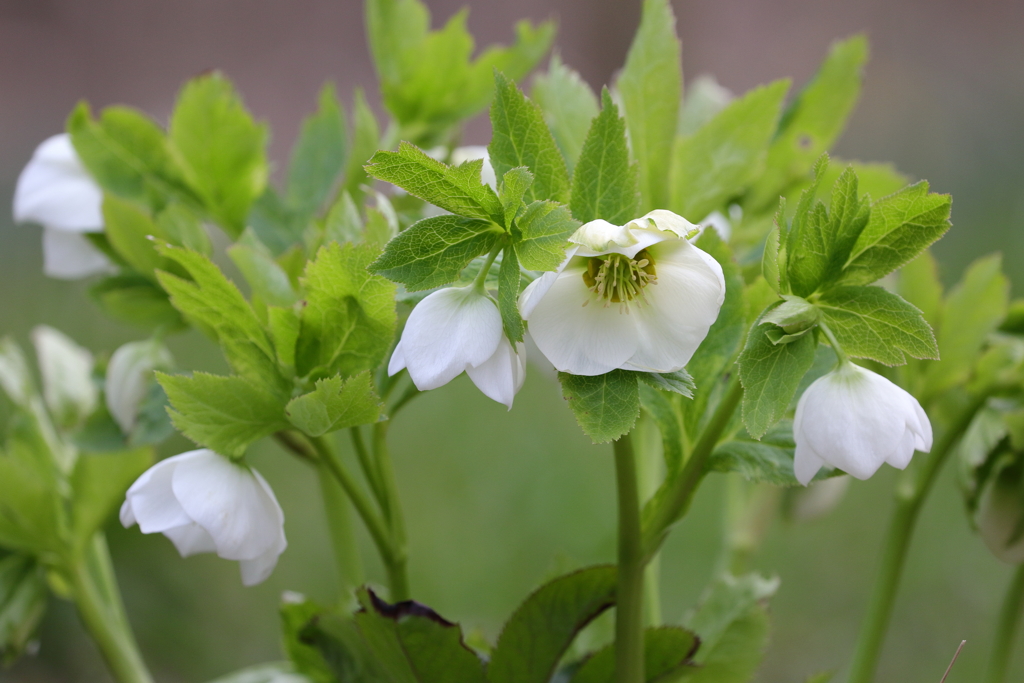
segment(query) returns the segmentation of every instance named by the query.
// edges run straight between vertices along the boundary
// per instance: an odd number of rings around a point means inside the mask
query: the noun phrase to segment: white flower
[[[849,487],[850,480],[849,476],[838,476],[824,479],[802,489],[791,489],[792,495],[790,513],[794,520],[803,521],[809,521],[823,516],[829,513],[840,503]]]
[[[47,406],[59,425],[63,427],[73,427],[86,418],[97,406],[98,392],[92,380],[92,372],[94,361],[92,353],[75,342],[62,332],[41,324],[32,330],[32,338],[36,351],[43,383],[43,394]]]
[[[670,211],[656,210],[621,227],[602,220],[591,221],[578,229],[570,239],[573,244],[558,271],[546,273],[526,287],[519,300],[520,310],[538,347],[557,370],[578,375],[599,375],[618,368],[660,373],[677,371],[686,365],[718,316],[726,292],[721,266],[708,254],[690,244],[685,235],[697,227]]]
[[[525,376],[525,345],[517,342],[515,350],[503,333],[501,316],[493,300],[474,286],[460,288],[452,287],[434,292],[422,300],[411,313],[389,363],[389,376],[406,368],[416,387],[421,390],[434,389],[444,385],[465,371],[474,383],[486,396],[511,408],[514,396],[522,386]]]
[[[143,341],[130,342],[120,347],[113,353],[107,368],[105,388],[106,405],[111,415],[121,428],[123,433],[130,434],[134,428],[140,405],[145,398],[155,369],[169,369],[173,364],[173,359],[165,346],[156,339]]]
[[[481,170],[481,182],[497,191],[497,180],[495,172],[489,158],[488,148],[485,146],[477,146],[468,146],[458,147],[452,150],[450,157],[450,162],[452,166],[458,166],[466,162],[478,159],[482,159],[484,163]]]
[[[250,586],[260,583],[269,576],[287,545],[283,528],[284,516],[269,485],[258,472],[207,449],[201,449],[180,454],[159,462],[141,475],[128,491],[120,512],[120,520],[126,528],[137,523],[143,533],[162,533],[170,539],[183,557],[204,552],[214,552],[222,558],[239,561],[243,585]]]
[[[112,270],[112,263],[84,237],[82,233],[103,232],[103,222],[101,210],[102,192],[83,166],[67,134],[61,134],[50,137],[40,144],[18,178],[13,201],[13,213],[15,222],[31,221],[43,226],[44,271],[47,276],[64,279],[75,279]]]
[[[928,418],[917,400],[907,392],[880,375],[848,362],[842,362],[839,368],[823,376],[810,385],[798,401],[793,428],[796,445],[794,467],[796,479],[806,486],[822,466],[828,464],[862,480],[871,477],[885,461],[900,470],[908,465],[915,450],[928,452],[932,445],[932,429]]]

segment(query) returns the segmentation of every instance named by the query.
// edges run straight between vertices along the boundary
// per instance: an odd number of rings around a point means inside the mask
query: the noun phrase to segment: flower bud
[[[173,364],[173,358],[165,346],[156,339],[128,343],[118,348],[113,354],[108,365],[105,388],[106,405],[111,415],[118,424],[124,434],[131,434],[134,429],[140,406],[147,394],[150,383],[154,381],[153,371],[157,369],[170,369]]]

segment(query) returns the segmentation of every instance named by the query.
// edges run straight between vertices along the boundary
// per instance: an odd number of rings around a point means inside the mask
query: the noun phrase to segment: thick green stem
[[[1020,565],[1017,569],[1005,596],[1001,610],[993,643],[987,678],[987,683],[1005,683],[1012,653],[1014,640],[1024,606],[1024,565]]]
[[[393,468],[387,443],[387,429],[390,422],[379,422],[374,425],[373,438],[373,447],[385,501],[385,520],[389,529],[393,552],[392,561],[387,564],[391,593],[390,597],[393,602],[407,600],[411,598],[408,580],[405,526]]]
[[[386,499],[377,466],[366,447],[360,427],[351,427],[349,431],[351,441],[361,468],[375,498],[383,509],[386,505]]]
[[[618,497],[618,578],[616,600],[615,683],[644,683],[644,623],[643,619],[644,585],[644,561],[636,464],[630,435],[626,434],[614,443],[614,449]]]
[[[895,494],[895,507],[885,541],[878,573],[858,638],[848,683],[871,683],[888,627],[909,545],[920,510],[937,477],[943,463],[988,397],[987,392],[971,402],[946,432],[928,455],[919,453],[917,462],[898,479]]]
[[[363,568],[353,525],[351,504],[345,492],[334,478],[329,468],[321,462],[318,469],[318,474],[326,517],[331,538],[339,584],[339,601],[346,606],[357,588],[364,582]]]

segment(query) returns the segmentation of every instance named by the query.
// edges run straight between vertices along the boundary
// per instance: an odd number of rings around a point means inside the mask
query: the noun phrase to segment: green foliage
[[[131,203],[117,198],[113,195],[105,195],[102,207],[105,233],[111,245],[126,262],[138,272],[150,279],[155,279],[154,270],[158,268],[168,269],[168,262],[162,258],[155,248],[155,243],[150,237],[166,240],[166,234],[150,217],[147,213]]]
[[[269,249],[259,240],[251,229],[247,229],[235,244],[226,250],[229,256],[241,272],[249,285],[254,296],[259,298],[261,302],[267,305],[285,307],[293,305],[299,299],[287,273],[275,260]]]
[[[637,164],[641,199],[640,212],[645,212],[666,206],[669,192],[668,181],[672,144],[676,134],[679,106],[682,96],[682,82],[681,45],[675,31],[675,18],[669,0],[644,0],[640,25],[627,55],[626,62],[617,84],[628,126],[632,152]]]
[[[588,132],[573,176],[570,206],[573,218],[584,223],[599,218],[615,224],[622,225],[638,216],[640,197],[637,165],[630,162],[625,123],[606,88],[602,93],[602,111],[593,121]]]
[[[89,294],[105,313],[117,321],[137,326],[147,330],[163,329],[172,330],[182,327],[184,322],[180,313],[171,303],[166,292],[154,283],[141,275],[116,275],[102,279],[90,287]]]
[[[686,669],[692,667],[692,657],[700,645],[700,641],[694,633],[683,628],[674,626],[664,626],[645,630],[644,636],[645,680],[649,683],[665,683],[676,680]],[[599,650],[586,659],[571,679],[572,683],[614,683],[615,649],[614,642]]]
[[[838,287],[823,294],[817,302],[822,318],[847,354],[854,357],[872,359],[887,365],[900,365],[906,362],[905,353],[915,358],[937,359],[939,351],[931,329],[918,310],[898,296],[878,287]]]
[[[521,276],[518,259],[514,250],[506,248],[503,253],[502,260],[499,271],[498,307],[500,312],[506,337],[514,344],[523,341],[524,325],[518,307],[518,297],[520,292]]]
[[[368,371],[364,371],[343,381],[339,376],[317,381],[314,391],[292,399],[285,408],[285,414],[292,425],[309,436],[317,437],[327,433],[364,424],[376,422],[380,417],[383,406],[375,391]]]
[[[774,344],[766,334],[773,326],[769,324],[760,324],[751,330],[744,348],[738,360],[740,377],[744,389],[742,405],[743,421],[749,434],[756,439],[761,438],[785,413],[801,379],[814,362],[816,343],[813,335],[805,335],[787,344]]]
[[[615,602],[617,570],[614,566],[596,566],[577,571],[557,578],[547,583],[532,594],[518,607],[504,627],[492,653],[488,669],[488,678],[491,683],[548,683],[558,664],[578,632]]]
[[[937,328],[940,322],[943,293],[942,285],[938,277],[937,264],[934,258],[930,252],[926,251],[904,266],[899,273],[897,293],[915,307],[922,311],[922,315],[929,324]]]
[[[543,271],[554,271],[564,259],[567,246],[567,240],[580,225],[571,215],[568,208],[551,201],[537,201],[530,204],[520,216],[512,233],[516,252],[522,266],[530,270]]]
[[[300,376],[329,377],[339,374],[345,377],[374,368],[381,362],[391,345],[396,325],[395,300],[395,286],[384,278],[366,271],[376,251],[368,245],[331,244],[321,248],[315,260],[308,263],[302,281],[306,304],[301,313],[301,329],[296,350],[296,369]]]
[[[672,156],[672,180],[670,209],[694,221],[698,221],[712,211],[721,207],[730,199],[740,194],[759,174],[778,121],[783,99],[789,87],[787,79],[749,91],[743,98],[734,101],[692,135],[678,140]]]
[[[375,115],[366,100],[362,90],[356,88],[353,106],[353,127],[352,148],[349,158],[349,162],[345,174],[345,183],[344,188],[354,197],[362,197],[360,186],[367,181],[367,176],[364,166],[379,148],[381,135]]]
[[[535,77],[531,95],[543,112],[545,120],[563,156],[568,172],[572,172],[583,147],[591,121],[600,113],[597,99],[590,87],[577,72],[564,65],[558,55],[553,54],[547,72]]]
[[[108,519],[123,503],[127,489],[153,463],[154,455],[151,448],[135,448],[137,449],[108,453],[82,454],[77,460],[71,477],[73,521],[72,528],[75,547],[81,551]]]
[[[751,482],[771,484],[775,486],[796,486],[800,483],[795,478],[793,466],[795,446],[791,420],[782,420],[767,431],[759,440],[752,439],[749,435],[742,433],[735,438],[723,443],[716,448],[708,463],[708,470],[718,472],[736,472]],[[816,476],[815,480],[827,478],[838,472],[824,467]]]
[[[11,554],[0,560],[0,659],[5,667],[13,663],[25,650],[34,635],[45,612],[49,594],[43,569],[35,559],[23,555]]]
[[[526,191],[527,201],[544,200],[567,201],[569,193],[569,178],[565,163],[539,107],[525,96],[515,83],[500,73],[495,73],[496,94],[490,112],[493,136],[487,151],[496,176],[502,177],[513,168],[526,167],[533,175],[533,182]]]
[[[160,229],[161,233],[169,243],[187,248],[204,254],[208,256],[212,253],[212,244],[200,217],[195,210],[180,202],[175,202],[168,205],[156,215],[156,222]]]
[[[663,455],[669,479],[678,472],[684,460],[683,447],[684,438],[683,419],[690,412],[680,410],[677,397],[658,390],[645,383],[639,386],[639,395],[641,406],[655,422],[661,435]]]
[[[292,426],[285,420],[283,399],[253,381],[238,376],[226,377],[197,372],[192,377],[157,373],[158,380],[167,394],[173,409],[169,411],[175,427],[194,442],[224,455],[236,458],[243,455],[248,445],[261,438]]]
[[[529,192],[534,181],[534,176],[524,165],[507,170],[502,176],[502,180],[498,193],[504,212],[504,225],[507,229],[511,230],[516,218],[523,208],[525,195]]]
[[[656,389],[672,392],[692,399],[696,387],[693,379],[685,369],[670,373],[636,372],[637,379]]]
[[[288,172],[286,196],[290,205],[304,215],[311,215],[321,207],[335,188],[348,157],[347,126],[344,111],[337,99],[333,86],[325,85],[320,94],[318,111],[304,120],[299,137],[292,151]]]
[[[568,401],[580,427],[596,443],[603,443],[615,440],[631,430],[639,416],[640,406],[637,384],[637,373],[624,370],[614,370],[605,374],[594,376],[581,376],[560,372],[558,376],[562,385],[563,395]]]
[[[244,228],[250,207],[266,186],[268,170],[265,148],[267,133],[265,126],[254,122],[229,81],[217,72],[192,79],[182,90],[170,121],[169,135],[174,151],[189,184],[202,199],[208,211],[231,236],[238,236]]]
[[[46,427],[25,413],[12,427],[12,432],[8,434],[6,453],[0,452],[0,508],[0,545],[7,549],[35,554],[46,552],[62,552],[64,537],[61,527],[63,502],[57,491],[56,457],[41,431]]]

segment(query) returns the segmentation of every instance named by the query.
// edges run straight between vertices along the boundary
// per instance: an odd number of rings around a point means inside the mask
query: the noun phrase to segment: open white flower
[[[125,343],[113,353],[107,368],[105,391],[106,405],[111,415],[121,428],[123,433],[130,434],[135,425],[140,405],[145,398],[155,369],[169,369],[173,364],[173,359],[165,346],[155,339]]]
[[[183,453],[159,462],[141,475],[128,491],[120,512],[120,520],[126,528],[137,523],[143,533],[162,533],[170,539],[183,557],[204,552],[214,552],[222,558],[239,561],[243,585],[250,586],[260,583],[269,576],[287,545],[283,529],[284,515],[269,485],[258,472],[207,449],[200,449]]]
[[[514,349],[503,333],[501,316],[493,300],[474,286],[452,287],[434,292],[422,300],[411,313],[389,363],[389,376],[407,368],[414,384],[421,390],[435,389],[446,384],[464,371],[485,395],[511,408],[514,396],[521,387],[525,378],[525,346],[519,342]]]
[[[721,266],[708,254],[692,245],[685,236],[697,227],[670,211],[656,210],[621,227],[599,219],[582,225],[570,239],[573,244],[558,271],[546,273],[526,287],[519,300],[520,311],[539,349],[558,370],[578,375],[599,375],[618,368],[661,373],[678,371],[686,365],[716,319],[725,296],[725,284]]]
[[[900,470],[908,465],[915,450],[928,452],[932,445],[932,430],[928,417],[914,397],[887,379],[871,371],[845,361],[838,368],[813,382],[799,399],[795,415],[793,429],[796,446],[794,464],[796,479],[806,486],[822,466],[828,464],[862,480],[871,477],[885,461]]]
[[[13,215],[16,222],[34,222],[43,226],[44,273],[52,278],[75,279],[112,270],[112,265],[108,258],[84,237],[84,233],[103,232],[102,191],[83,166],[67,134],[60,134],[51,137],[40,144],[18,178],[13,201]]]

